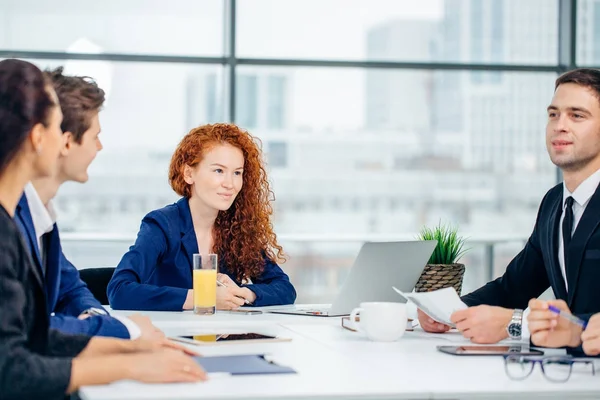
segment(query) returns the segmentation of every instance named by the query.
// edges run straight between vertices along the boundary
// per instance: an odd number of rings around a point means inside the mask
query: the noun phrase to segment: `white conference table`
[[[298,374],[241,376],[213,375],[208,382],[189,384],[145,384],[129,381],[121,381],[109,385],[84,387],[80,391],[81,398],[86,400],[153,399],[402,399],[541,398],[575,398],[598,399],[600,395],[600,363],[596,364],[599,374],[595,376],[584,370],[574,369],[570,380],[565,383],[553,383],[545,379],[538,365],[527,380],[513,381],[506,376],[502,357],[461,357],[444,354],[436,351],[436,345],[469,343],[456,332],[439,335],[427,334],[417,328],[414,332],[408,332],[398,341],[390,343],[376,343],[368,340],[360,334],[341,328],[340,318],[309,317],[265,313],[258,315],[235,315],[218,313],[214,316],[197,316],[190,312],[142,312],[169,336],[227,332],[255,332],[291,338],[290,342],[254,344],[227,344],[193,347],[205,355],[248,354],[269,354],[277,363],[294,368]],[[132,312],[112,312],[121,315],[128,315]]]

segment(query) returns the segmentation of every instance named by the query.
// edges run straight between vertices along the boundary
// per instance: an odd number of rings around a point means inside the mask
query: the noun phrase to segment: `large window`
[[[222,111],[222,67],[207,65],[86,61],[75,61],[31,60],[43,69],[64,65],[66,73],[90,75],[97,78],[99,84],[107,91],[108,97],[105,108],[101,113],[101,137],[104,147],[90,167],[90,181],[84,185],[69,183],[62,187],[56,199],[56,207],[60,217],[61,232],[96,232],[122,234],[135,234],[142,217],[150,210],[161,207],[176,199],[176,194],[169,188],[167,176],[170,158],[180,138],[193,127],[204,123],[221,121],[223,117]]]
[[[330,301],[342,282],[362,240],[413,239],[422,225],[452,221],[471,239],[473,249],[464,260],[468,266],[465,291],[502,271],[530,233],[541,197],[558,179],[544,147],[545,110],[551,99],[555,77],[569,65],[600,65],[600,0],[578,0],[577,60],[559,60],[558,43],[571,41],[570,32],[560,30],[559,0],[177,0],[77,1],[5,0],[0,3],[0,57],[20,56],[46,69],[65,64],[67,73],[92,75],[108,93],[108,101],[101,115],[103,149],[92,165],[88,184],[66,184],[55,199],[66,253],[78,267],[115,265],[132,242],[144,215],[177,199],[167,183],[168,161],[179,139],[194,126],[231,119],[261,139],[276,197],[274,223],[279,237],[291,260],[283,266],[298,287],[298,302]]]
[[[237,50],[239,57],[267,58],[415,61],[474,62],[552,64],[557,62],[558,24],[558,0],[430,0],[408,1],[386,0],[239,0]],[[475,46],[480,50],[471,51]]]
[[[555,181],[555,169],[548,159],[544,144],[545,109],[552,96],[555,74],[499,73],[501,80],[483,85],[473,83],[472,72],[409,71],[365,69],[239,67],[239,74],[266,83],[273,74],[285,79],[288,90],[279,109],[271,110],[267,107],[269,91],[265,85],[258,85],[262,90],[249,97],[240,86],[239,99],[262,99],[251,121],[262,121],[251,129],[272,149],[271,143],[287,142],[284,164],[277,154],[270,172],[277,195],[276,226],[281,233],[360,234],[391,234],[415,232],[424,224],[436,223],[440,219],[458,223],[467,232],[486,232],[491,225],[497,234],[528,235],[540,198]],[[282,113],[283,127],[272,130],[268,123],[272,112]],[[479,73],[488,83],[487,73]]]
[[[579,0],[578,5],[577,42],[578,46],[577,51],[577,62],[583,65],[596,66],[600,66],[600,0]]]
[[[223,54],[223,0],[114,0],[92,1],[70,0],[53,1],[33,0],[1,0],[0,5],[0,49],[89,53],[167,54],[188,55],[217,56]]]

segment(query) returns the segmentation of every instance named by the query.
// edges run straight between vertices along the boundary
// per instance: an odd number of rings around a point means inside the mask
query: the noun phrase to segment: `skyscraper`
[[[431,128],[431,91],[427,88],[431,87],[433,75],[431,71],[406,70],[398,71],[369,69],[366,73],[366,129],[395,130],[402,132],[418,132],[424,134],[430,133]],[[367,55],[369,60],[430,61],[434,34],[436,26],[433,21],[404,20],[395,20],[375,27],[368,32],[367,45]]]
[[[577,60],[579,64],[584,65],[600,66],[600,0],[579,0],[577,32]]]
[[[553,168],[547,161],[544,139],[545,104],[551,100],[554,74],[483,71],[469,72],[436,72],[433,117],[435,130],[466,131],[467,150],[463,156],[464,168],[505,172],[521,170],[536,172],[547,172]],[[437,56],[446,61],[482,63],[523,63],[540,64],[557,62],[557,26],[547,22],[556,20],[558,10],[555,2],[540,0],[519,1],[515,0],[450,0],[445,2],[444,18],[441,24]]]
[[[277,131],[285,129],[289,123],[289,73],[262,69],[239,71],[237,78],[236,115],[236,122],[244,128]]]

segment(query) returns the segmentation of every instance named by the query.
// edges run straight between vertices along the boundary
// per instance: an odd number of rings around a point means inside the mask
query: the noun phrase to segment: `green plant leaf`
[[[437,245],[430,258],[428,264],[450,264],[457,263],[460,259],[469,249],[464,247],[467,239],[458,235],[458,227],[444,224],[440,221],[437,226],[430,228],[426,226],[423,227],[417,237],[420,240],[437,240]]]

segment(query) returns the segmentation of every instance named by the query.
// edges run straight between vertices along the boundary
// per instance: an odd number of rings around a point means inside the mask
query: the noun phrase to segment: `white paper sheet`
[[[405,293],[393,286],[394,290],[408,301],[412,302],[420,309],[436,321],[454,327],[454,325],[450,320],[451,314],[455,311],[467,308],[467,305],[463,303],[454,288],[450,287],[431,292],[409,293]]]

